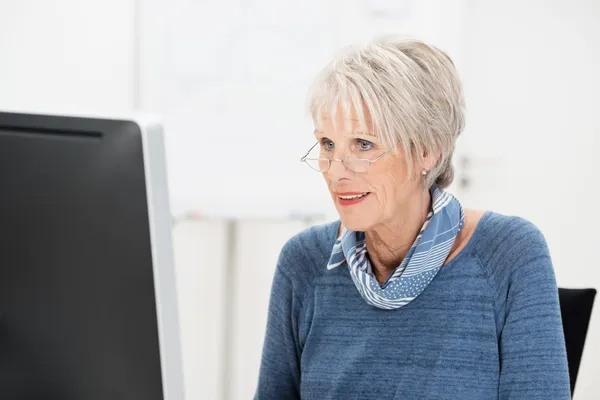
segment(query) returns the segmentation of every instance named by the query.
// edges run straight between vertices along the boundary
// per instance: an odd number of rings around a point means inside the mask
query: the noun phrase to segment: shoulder
[[[296,284],[306,284],[313,280],[316,276],[321,274],[326,270],[326,266],[330,256],[332,248],[337,237],[337,232],[340,225],[340,220],[309,227],[296,234],[286,241],[282,248],[278,259],[277,266],[278,270],[291,281]]]
[[[502,257],[521,257],[529,255],[535,255],[539,253],[547,253],[548,249],[546,241],[544,236],[540,229],[532,222],[522,217],[516,216],[509,216],[489,211],[487,211],[479,223],[481,225],[477,227],[477,240],[474,247],[475,253],[484,261],[488,261]]]
[[[541,230],[534,223],[520,216],[510,216],[488,211],[481,220],[476,231],[476,239],[471,251],[479,260],[487,276],[496,287],[505,285],[525,274],[534,274],[552,278],[554,273],[549,250],[546,240]]]

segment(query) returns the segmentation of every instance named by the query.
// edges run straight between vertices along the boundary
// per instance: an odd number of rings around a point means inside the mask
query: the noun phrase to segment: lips
[[[338,192],[340,193],[336,193],[339,205],[344,206],[348,206],[356,204],[361,202],[369,196],[370,192],[342,192],[344,193]]]

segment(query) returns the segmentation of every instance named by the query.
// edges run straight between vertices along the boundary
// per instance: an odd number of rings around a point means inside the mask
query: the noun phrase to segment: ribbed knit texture
[[[260,373],[255,399],[469,399],[570,399],[568,370],[555,275],[544,237],[534,225],[524,219],[487,212],[481,220],[473,236],[464,249],[440,271],[426,289],[411,303],[398,310],[383,310],[369,305],[360,297],[346,267],[327,270],[326,266],[339,228],[340,221],[310,228],[291,238],[282,249],[273,281]]]

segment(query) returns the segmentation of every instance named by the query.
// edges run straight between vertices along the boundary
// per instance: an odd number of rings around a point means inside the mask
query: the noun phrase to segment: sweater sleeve
[[[284,271],[285,267],[290,267],[289,242],[281,252],[273,279],[268,310],[267,325],[263,348],[257,389],[255,393],[254,400],[287,399],[300,399],[300,348],[298,344],[297,316],[301,307],[300,301],[296,298],[292,281]]]
[[[528,223],[513,238],[512,254],[506,258],[512,265],[507,281],[507,286],[504,319],[499,342],[500,348],[501,370],[499,386],[499,398],[503,400],[516,399],[570,399],[570,387],[565,343],[557,287],[552,262],[544,237],[536,227]]]

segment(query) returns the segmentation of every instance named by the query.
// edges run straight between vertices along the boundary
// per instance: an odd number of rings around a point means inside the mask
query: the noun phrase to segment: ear
[[[420,151],[421,157],[421,162],[422,168],[426,169],[428,171],[432,170],[437,164],[439,160],[441,157],[441,150],[436,153],[427,152],[426,150],[422,149],[421,153]]]

